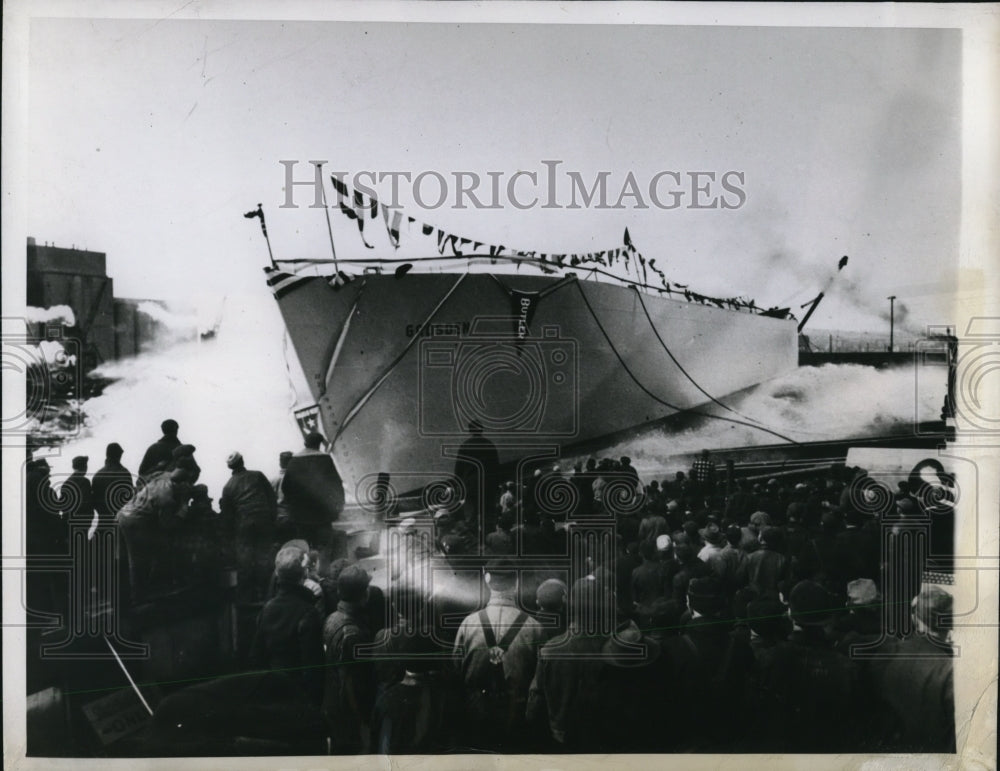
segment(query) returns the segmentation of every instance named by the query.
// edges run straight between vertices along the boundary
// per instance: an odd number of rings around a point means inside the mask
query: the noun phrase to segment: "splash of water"
[[[819,367],[800,367],[787,375],[761,384],[733,399],[725,400],[731,407],[768,428],[799,442],[831,441],[911,432],[914,423],[938,419],[946,387],[946,367],[931,366],[930,373],[922,372],[919,381],[912,365],[881,369],[851,364],[826,364]],[[657,474],[666,469],[686,470],[684,463],[678,463],[677,456],[690,456],[704,449],[714,450],[736,447],[781,444],[775,436],[744,425],[709,418],[681,431],[653,429],[599,454],[614,457],[629,455],[640,472]],[[716,408],[715,414],[726,416],[730,414]]]
[[[107,443],[116,442],[125,447],[124,465],[135,473],[147,446],[160,437],[159,424],[168,417],[180,423],[179,439],[197,446],[196,457],[203,471],[199,482],[207,484],[211,495],[217,500],[230,473],[224,460],[235,449],[243,454],[248,468],[259,469],[269,476],[277,472],[279,452],[301,448],[301,436],[290,413],[293,399],[283,352],[281,323],[266,312],[242,313],[224,321],[214,339],[173,342],[168,329],[167,341],[139,356],[106,364],[94,374],[115,380],[98,396],[84,402],[85,423],[78,437],[67,443],[57,458],[49,458],[55,476],[68,473],[72,456],[88,455],[90,473],[102,466]],[[159,319],[186,328],[189,318],[164,310]]]

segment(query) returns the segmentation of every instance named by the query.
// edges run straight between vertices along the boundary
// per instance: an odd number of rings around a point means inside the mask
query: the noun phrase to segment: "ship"
[[[595,270],[575,270],[540,264],[541,271],[491,269],[496,256],[480,259],[486,270],[469,269],[478,259],[470,255],[461,270],[434,272],[411,270],[412,262],[388,270],[383,263],[369,265],[359,276],[338,270],[331,276],[296,274],[275,263],[264,270],[307,383],[312,403],[296,411],[302,431],[317,430],[326,437],[349,499],[370,500],[377,481],[387,473],[397,493],[425,490],[430,484],[461,485],[454,475],[457,450],[473,431],[495,444],[501,463],[515,474],[531,460],[554,459],[610,443],[630,430],[711,404],[737,422],[744,420],[726,404],[726,397],[793,370],[798,364],[797,325],[786,309],[759,310],[752,302],[719,301],[686,291],[668,290]]]

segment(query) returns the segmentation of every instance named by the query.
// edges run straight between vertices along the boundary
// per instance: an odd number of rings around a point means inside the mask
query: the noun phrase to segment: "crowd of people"
[[[331,524],[343,506],[343,490],[318,434],[310,434],[301,453],[281,452],[275,479],[247,469],[239,452],[226,460],[233,474],[222,492],[218,513],[199,479],[194,447],[180,442],[176,422],[164,421],[163,436],[144,455],[133,494],[110,495],[132,482],[116,445],[109,445],[105,466],[88,482],[83,458],[58,493],[45,492],[45,468],[29,468],[29,541],[54,550],[66,524],[44,519],[54,511],[122,531],[134,602],[212,552],[237,567],[241,600],[262,604],[245,664],[249,679],[205,684],[167,696],[153,720],[161,751],[204,755],[226,733],[267,733],[282,748],[289,735],[324,740],[333,753],[548,752],[823,752],[954,751],[950,595],[944,588],[915,580],[886,583],[891,570],[923,570],[907,562],[903,532],[915,522],[934,519],[927,496],[903,483],[875,506],[864,470],[835,468],[753,481],[722,475],[706,452],[687,473],[644,483],[628,458],[591,459],[565,474],[558,464],[536,469],[524,480],[497,481],[497,467],[465,489],[483,491],[482,506],[460,499],[394,518],[398,531],[415,543],[423,520],[433,535],[423,558],[483,557],[471,604],[397,573],[379,589],[362,554],[335,554]],[[574,533],[611,523],[604,542],[584,539],[580,558],[571,558]],[[240,701],[243,724],[218,723],[225,699]],[[492,457],[486,441],[475,435],[477,468]],[[31,510],[31,498],[58,502]]]
[[[73,457],[71,474],[54,487],[46,458],[29,461],[25,472],[26,546],[28,555],[68,555],[81,545],[70,542],[74,526],[92,543],[99,532],[114,530],[118,537],[117,561],[126,602],[136,605],[174,591],[216,581],[219,569],[235,569],[240,602],[265,601],[272,579],[274,557],[282,541],[303,536],[322,549],[332,540],[331,524],[344,508],[343,488],[331,457],[321,450],[323,439],[319,434],[306,435],[304,450],[280,452],[278,473],[270,479],[260,471],[247,469],[242,454],[235,450],[224,460],[231,474],[221,492],[217,509],[206,485],[197,483],[202,472],[195,455],[197,448],[179,439],[179,423],[169,418],[161,424],[162,436],[146,449],[135,475],[121,463],[125,450],[115,441],[107,446],[104,465],[88,479],[89,457]],[[49,582],[35,582],[41,594],[52,594]],[[38,596],[43,604],[52,597]]]

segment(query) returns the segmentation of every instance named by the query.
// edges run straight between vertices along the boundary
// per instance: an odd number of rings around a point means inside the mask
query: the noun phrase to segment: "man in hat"
[[[319,551],[323,562],[328,558],[333,536],[331,524],[338,518],[343,509],[345,501],[343,483],[330,454],[322,450],[326,440],[317,432],[312,432],[305,437],[305,447],[288,460],[282,484],[285,504],[295,528],[295,535],[308,541],[312,547]]]
[[[114,442],[107,445],[104,466],[93,476],[92,487],[94,505],[97,512],[99,526],[113,526],[118,510],[135,494],[132,475],[121,463],[124,452],[122,446]]]
[[[726,733],[720,734],[712,728],[717,725],[738,726],[744,714],[743,704],[745,679],[754,666],[752,653],[746,641],[735,634],[734,618],[730,611],[722,582],[714,575],[690,580],[687,595],[690,617],[680,636],[665,640],[666,652],[672,663],[672,680],[675,692],[684,694],[684,707],[678,716],[680,733],[684,742],[679,749],[683,751],[730,748],[728,742],[736,737]]]
[[[889,647],[885,656],[872,663],[873,696],[885,704],[893,720],[888,728],[891,750],[903,752],[955,753],[953,650],[950,640],[952,626],[953,596],[939,585],[925,585],[911,603],[910,610],[915,632]]]
[[[460,738],[457,730],[461,723],[462,705],[458,685],[445,657],[430,636],[409,635],[401,638],[394,652],[400,661],[401,677],[388,685],[375,702],[372,730],[371,752],[383,755],[416,754],[445,754],[454,750]]]
[[[235,546],[238,577],[239,594],[243,602],[258,602],[266,599],[275,536],[276,502],[274,490],[263,473],[247,469],[241,452],[232,452],[227,459],[227,466],[231,471],[231,476],[224,486],[220,502],[221,522],[224,533],[233,540]]]
[[[878,531],[864,528],[865,518],[855,507],[850,507],[844,514],[844,529],[835,535],[833,574],[837,581],[844,584],[855,579],[864,578],[876,581],[880,576],[880,535]]]
[[[639,545],[639,552],[643,562],[632,571],[630,586],[631,590],[632,608],[637,613],[640,624],[645,628],[649,628],[653,605],[669,594],[673,576],[668,576],[664,570],[665,566],[660,560],[655,540],[644,540]]]
[[[490,595],[486,607],[467,616],[461,624],[454,645],[455,656],[460,657],[462,677],[465,689],[469,737],[472,746],[510,752],[523,749],[513,740],[523,732],[523,718],[529,685],[535,670],[538,652],[547,637],[541,624],[518,607],[518,576],[514,563],[507,559],[498,559],[487,563],[484,579]]]
[[[784,553],[784,535],[782,529],[775,527],[765,527],[760,535],[761,548],[746,556],[745,572],[746,582],[759,599],[778,599],[780,594],[790,588],[788,584],[791,574],[791,561]]]
[[[774,664],[774,681],[779,703],[786,705],[784,711],[774,718],[786,726],[788,741],[784,748],[791,752],[839,752],[850,751],[860,728],[856,706],[858,672],[853,662],[834,648],[827,630],[834,621],[839,608],[838,598],[817,582],[801,581],[790,591],[789,600],[793,630]]]
[[[785,727],[776,718],[787,707],[782,701],[784,689],[777,666],[792,625],[787,606],[777,599],[764,599],[749,601],[746,608],[747,623],[750,629],[750,646],[754,656],[754,669],[748,684],[748,743],[742,750],[752,752],[768,752],[780,747]]]
[[[370,578],[364,569],[356,565],[349,565],[340,572],[337,581],[339,602],[336,610],[328,616],[323,627],[323,637],[326,650],[326,671],[323,710],[332,731],[334,753],[339,754],[357,754],[367,752],[370,735],[369,723],[375,695],[375,674],[372,660],[364,658],[360,648],[373,642],[373,636],[368,626],[365,606],[368,599]]]
[[[250,667],[283,672],[296,683],[310,700],[318,706],[322,698],[324,663],[322,621],[316,609],[314,593],[303,585],[305,577],[305,553],[300,547],[293,546],[280,549],[274,560],[274,573],[277,585],[276,595],[265,604],[258,619],[257,629],[249,655]]]
[[[652,636],[645,634],[633,620],[620,623],[613,636],[605,641],[600,653],[606,665],[601,678],[599,700],[603,708],[603,738],[610,752],[619,751],[654,753],[671,751],[672,747],[673,710],[677,708],[678,702],[663,685],[668,682],[671,674],[669,661],[662,655],[661,644]]]
[[[178,423],[172,419],[166,419],[161,424],[162,436],[147,449],[139,466],[138,474],[143,483],[155,472],[166,469],[173,459],[173,450],[181,445],[178,435],[179,427]]]
[[[59,495],[62,512],[70,525],[76,524],[91,525],[94,517],[94,505],[91,481],[86,476],[89,460],[87,456],[77,456],[72,459],[72,473],[64,482],[59,491]]]

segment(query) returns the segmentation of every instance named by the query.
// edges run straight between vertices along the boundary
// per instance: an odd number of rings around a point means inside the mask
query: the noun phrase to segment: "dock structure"
[[[79,338],[86,372],[105,362],[137,355],[157,334],[158,322],[140,309],[141,303],[154,301],[116,297],[114,293],[114,279],[107,274],[106,253],[72,247],[68,248],[48,244],[40,245],[31,236],[27,240],[27,306],[49,308],[62,305],[72,308],[75,323],[63,330],[63,334]],[[50,324],[43,323],[31,331],[32,336],[41,339],[50,337]]]

